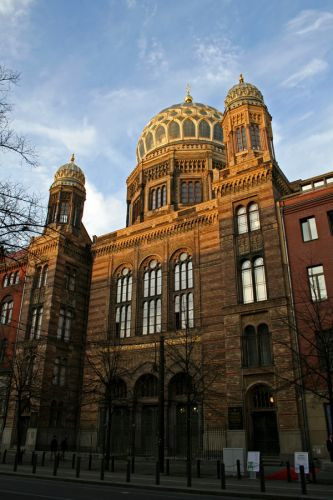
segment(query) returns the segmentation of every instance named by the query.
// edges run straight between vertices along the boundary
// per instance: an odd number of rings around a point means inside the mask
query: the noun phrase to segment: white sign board
[[[223,461],[225,465],[225,471],[227,475],[232,475],[237,476],[237,460],[241,461],[240,462],[240,469],[242,474],[244,471],[244,448],[223,448]]]
[[[300,472],[300,466],[303,465],[304,467],[304,472],[305,474],[309,474],[309,467],[308,452],[295,452],[294,455],[294,462],[295,472],[299,474]]]
[[[260,452],[258,451],[250,451],[248,452],[247,463],[247,471],[254,472],[259,472],[260,470]]]

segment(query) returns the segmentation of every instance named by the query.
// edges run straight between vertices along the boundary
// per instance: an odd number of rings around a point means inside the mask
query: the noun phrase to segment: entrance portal
[[[277,418],[274,399],[272,392],[268,386],[262,385],[258,385],[253,388],[250,393],[249,405],[250,407],[250,420],[251,428],[249,429],[251,438],[250,441],[250,448],[263,454],[268,455],[278,455],[280,451],[279,442],[279,438],[277,422]]]

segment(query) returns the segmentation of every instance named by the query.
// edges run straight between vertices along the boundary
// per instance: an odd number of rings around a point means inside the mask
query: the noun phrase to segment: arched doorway
[[[259,451],[265,455],[278,455],[280,451],[276,409],[275,402],[271,389],[267,385],[261,384],[253,387],[248,394],[249,422],[249,449]]]
[[[143,374],[137,381],[135,387],[136,421],[136,453],[139,455],[148,456],[152,456],[156,455],[157,449],[158,414],[158,406],[157,402],[158,396],[158,378],[151,374]]]
[[[169,399],[168,424],[168,453],[172,456],[186,456],[187,448],[187,393],[190,392],[191,396],[190,408],[191,416],[191,452],[192,456],[196,456],[199,443],[199,406],[193,399],[193,395],[191,389],[191,380],[183,373],[177,373],[171,380],[168,387]]]

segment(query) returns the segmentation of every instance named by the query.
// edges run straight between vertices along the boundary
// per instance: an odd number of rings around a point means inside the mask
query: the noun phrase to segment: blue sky
[[[21,73],[20,85],[11,92],[13,126],[28,137],[38,150],[40,166],[34,169],[21,165],[14,156],[0,154],[1,178],[20,182],[41,196],[42,203],[47,204],[48,190],[57,167],[68,161],[73,151],[86,176],[87,198],[84,221],[90,234],[100,234],[112,231],[125,225],[126,178],[135,166],[135,151],[138,138],[145,124],[163,108],[183,100],[186,83],[190,83],[194,100],[213,106],[223,111],[225,95],[230,87],[238,81],[239,73],[261,90],[273,119],[274,140],[278,162],[289,179],[307,178],[333,169],[333,0],[182,0],[0,0],[0,64]]]

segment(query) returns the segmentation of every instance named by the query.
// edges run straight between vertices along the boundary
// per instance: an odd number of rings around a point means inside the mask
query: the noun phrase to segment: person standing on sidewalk
[[[330,456],[330,461],[333,462],[333,435],[331,434],[330,434],[326,442],[328,452]]]

